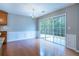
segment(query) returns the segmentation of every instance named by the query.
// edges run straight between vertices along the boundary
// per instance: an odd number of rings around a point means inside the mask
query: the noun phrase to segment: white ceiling
[[[59,9],[64,8],[73,4],[69,3],[3,3],[5,4],[0,3],[0,10],[4,10],[8,12],[9,13],[17,14],[27,16],[31,16],[32,18],[33,14],[33,8],[34,10],[34,16],[37,17],[41,16],[48,13],[55,11]]]

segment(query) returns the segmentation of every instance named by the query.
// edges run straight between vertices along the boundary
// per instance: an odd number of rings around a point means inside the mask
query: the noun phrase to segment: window
[[[62,37],[65,37],[65,31],[66,29],[65,29],[65,15],[60,15],[61,16],[49,17],[49,18],[44,18],[40,20],[40,33],[41,34],[40,37],[44,37],[45,38],[45,40],[48,40],[48,41],[53,41],[53,42],[59,43],[60,40],[62,41],[63,40],[64,44],[63,45],[66,43],[64,42],[65,40],[64,39],[61,39]],[[59,41],[58,41],[59,40]],[[58,41],[58,42],[57,41]]]

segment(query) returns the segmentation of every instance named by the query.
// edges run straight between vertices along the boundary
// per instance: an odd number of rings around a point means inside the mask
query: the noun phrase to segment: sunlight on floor
[[[44,39],[48,41],[52,42],[66,46],[65,45],[65,37],[58,36],[50,35],[45,34],[47,35],[44,34],[40,34],[40,38]]]

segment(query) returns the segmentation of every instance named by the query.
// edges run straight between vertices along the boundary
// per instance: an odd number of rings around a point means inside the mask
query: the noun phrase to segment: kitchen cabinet
[[[7,25],[7,17],[8,13],[1,10],[0,11],[0,25]]]
[[[4,40],[3,45],[4,43],[7,43],[7,30],[5,32],[4,29],[6,29],[4,27],[7,26],[7,16],[8,16],[8,13],[2,10],[0,10],[0,38],[2,38],[2,40]],[[3,27],[4,29],[2,29]]]

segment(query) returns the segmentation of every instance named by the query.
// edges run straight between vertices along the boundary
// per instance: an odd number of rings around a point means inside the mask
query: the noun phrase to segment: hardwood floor
[[[4,48],[3,51],[3,55],[6,56],[38,56],[39,55],[39,51],[38,44],[37,40],[22,40],[24,41],[19,41],[11,42],[4,46],[2,47]],[[6,48],[5,49],[5,47],[6,47]]]
[[[3,45],[2,52],[2,56],[79,56],[79,54],[75,52],[74,51],[64,47],[65,46],[62,46],[57,44],[51,43],[47,41],[40,39],[41,40],[37,39],[31,39],[27,40],[23,40],[11,42],[7,43],[7,45],[5,44]]]

